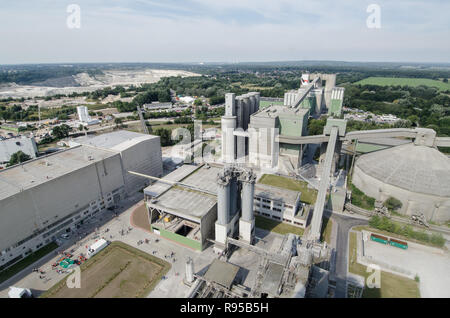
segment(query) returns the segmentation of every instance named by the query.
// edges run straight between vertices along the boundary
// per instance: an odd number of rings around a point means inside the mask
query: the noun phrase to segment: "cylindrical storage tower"
[[[250,111],[249,113],[250,115],[254,113],[255,111],[256,113],[256,97],[253,92],[252,94],[249,99],[250,99]]]
[[[242,182],[242,219],[249,222],[253,220],[254,218],[254,212],[253,208],[254,200],[254,187],[255,185],[253,180],[249,181],[247,180]]]
[[[219,224],[224,225],[229,224],[230,198],[230,183],[228,177],[219,174],[218,182],[217,195],[218,202],[217,200],[217,220]]]
[[[233,93],[229,93],[225,94],[225,116],[234,116],[236,115],[235,102],[236,95]]]
[[[222,130],[222,160],[227,163],[233,163],[235,158],[235,137],[233,133],[236,127],[236,116],[223,116],[221,120]]]
[[[193,260],[189,257],[186,263],[186,280],[188,283],[192,283],[194,280],[194,265]]]
[[[229,220],[231,220],[237,212],[238,208],[238,191],[237,180],[236,178],[232,178],[230,181],[230,215]]]
[[[243,109],[244,113],[243,112],[242,128],[245,130],[247,130],[248,125],[250,118],[250,109],[251,105],[249,96],[246,94],[242,101],[243,105]]]
[[[256,113],[259,109],[260,105],[260,92],[256,92],[254,93],[255,99],[255,103],[256,101],[255,107],[255,111]]]

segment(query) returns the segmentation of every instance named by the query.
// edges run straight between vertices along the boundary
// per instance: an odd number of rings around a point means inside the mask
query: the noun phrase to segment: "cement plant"
[[[184,302],[167,310],[212,314],[237,302],[249,304],[242,311],[264,312],[270,305],[287,298],[299,309],[311,299],[380,298],[450,298],[450,64],[437,61],[450,53],[434,45],[432,34],[410,27],[410,33],[421,33],[411,40],[406,36],[398,38],[391,31],[398,27],[391,3],[362,10],[364,16],[374,10],[358,34],[358,20],[331,3],[305,5],[261,1],[248,8],[247,2],[189,1],[189,10],[157,1],[138,1],[135,7],[120,0],[111,8],[81,0],[81,5],[54,6],[68,16],[62,38],[50,31],[59,20],[50,6],[45,12],[35,8],[45,19],[23,29],[0,10],[0,26],[5,21],[27,45],[22,46],[6,35],[0,62],[0,96],[0,298],[146,298],[158,301],[165,299]],[[27,34],[44,23],[53,43],[44,49]],[[322,29],[338,17],[344,29]],[[449,22],[436,14],[433,31]],[[423,39],[430,54],[416,49]],[[376,10],[384,10],[380,26]],[[412,62],[394,62],[407,56]],[[372,62],[346,62],[347,58]],[[432,11],[434,0],[423,9]],[[138,62],[147,60],[180,62]],[[423,57],[430,62],[415,62]],[[431,22],[419,21],[421,27]]]
[[[450,232],[443,224],[450,221],[450,159],[436,148],[450,146],[450,137],[437,137],[434,130],[426,128],[397,128],[347,131],[347,120],[342,119],[345,88],[335,86],[336,74],[303,73],[298,89],[287,91],[282,99],[265,99],[258,91],[239,95],[226,92],[224,110],[217,136],[203,138],[204,130],[200,128],[193,141],[165,148],[163,153],[159,136],[149,134],[144,118],[140,115],[143,133],[118,129],[113,132],[69,138],[65,149],[37,157],[34,138],[21,137],[19,142],[2,141],[2,155],[6,156],[19,149],[34,156],[30,160],[1,170],[1,269],[6,272],[44,247],[56,241],[58,249],[39,260],[37,272],[3,280],[1,296],[8,297],[38,296],[45,297],[119,297],[128,295],[107,287],[98,295],[94,278],[78,291],[67,289],[63,284],[71,268],[80,267],[87,277],[95,274],[82,264],[89,264],[91,258],[104,258],[109,261],[128,250],[148,260],[149,268],[144,274],[149,281],[159,280],[151,291],[145,288],[145,281],[129,285],[143,297],[228,298],[306,298],[361,297],[367,288],[364,275],[349,271],[352,265],[373,267],[401,280],[420,280],[419,292],[422,297],[448,297],[446,274],[449,265],[448,250],[424,245],[369,226],[368,218],[378,217],[447,238]],[[365,209],[351,202],[355,190],[375,199],[375,209]],[[327,120],[321,135],[308,134],[308,121],[324,116]],[[79,121],[93,124],[86,107],[78,107]],[[386,207],[391,197],[402,207],[394,210]],[[217,152],[206,157],[206,152],[215,145]],[[433,262],[432,272],[427,269],[423,262]],[[365,150],[356,150],[360,145],[366,145]],[[298,191],[292,185],[304,186]],[[284,232],[275,229],[284,226]]]

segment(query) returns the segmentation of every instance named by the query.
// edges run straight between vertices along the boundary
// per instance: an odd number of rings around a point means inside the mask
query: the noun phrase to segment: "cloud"
[[[61,1],[41,0],[38,5],[35,1],[15,1],[10,5],[0,4],[0,36],[2,43],[0,54],[0,63],[69,62],[154,62],[247,61],[316,59],[374,61],[424,61],[449,62],[450,45],[448,40],[450,33],[448,15],[450,3],[439,1],[400,0],[396,1],[377,1],[381,7],[381,29],[367,29],[366,22],[368,15],[366,9],[369,4],[376,1],[346,0],[301,1],[297,0],[182,0],[121,0]],[[66,25],[67,15],[66,6],[74,1],[81,6],[81,29],[68,29]]]

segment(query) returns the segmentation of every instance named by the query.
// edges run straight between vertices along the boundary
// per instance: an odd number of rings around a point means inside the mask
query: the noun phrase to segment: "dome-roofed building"
[[[390,197],[394,197],[402,202],[402,206],[398,213],[409,215],[423,213],[428,221],[443,222],[450,220],[450,159],[433,147],[422,145],[415,142],[363,155],[356,160],[354,170],[352,183],[368,195],[383,202]]]

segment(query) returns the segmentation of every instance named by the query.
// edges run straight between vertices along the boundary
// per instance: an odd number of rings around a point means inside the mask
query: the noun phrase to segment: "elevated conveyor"
[[[330,175],[335,151],[339,128],[335,126],[331,128],[331,129],[323,167],[317,198],[315,205],[309,233],[308,236],[308,240],[313,241],[319,241],[322,222],[322,218],[325,205],[326,201],[327,191],[330,185]]]

